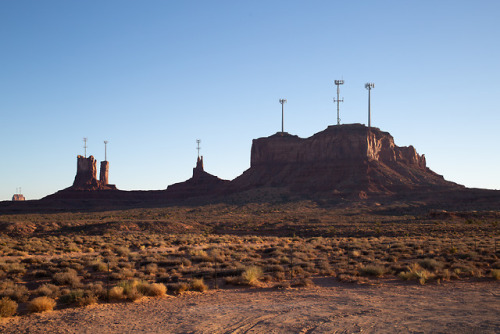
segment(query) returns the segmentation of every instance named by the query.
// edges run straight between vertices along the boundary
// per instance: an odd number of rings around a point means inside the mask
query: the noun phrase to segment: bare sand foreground
[[[391,281],[385,281],[380,284],[367,286],[341,283],[332,283],[331,279],[317,279],[318,287],[290,289],[272,289],[250,288],[210,291],[206,293],[190,293],[177,297],[169,297],[158,299],[147,299],[134,303],[107,304],[92,306],[82,309],[70,309],[7,319],[0,323],[0,333],[360,333],[500,333],[500,285],[496,282],[454,282],[441,285],[422,286]]]

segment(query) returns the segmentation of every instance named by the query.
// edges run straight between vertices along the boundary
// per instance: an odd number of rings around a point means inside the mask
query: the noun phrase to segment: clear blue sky
[[[372,125],[392,133],[398,146],[414,145],[419,153],[426,155],[428,166],[448,179],[470,187],[500,189],[499,109],[500,73],[500,2],[496,1],[74,1],[16,1],[0,1],[0,200],[10,200],[18,186],[28,199],[37,199],[71,185],[76,172],[76,156],[83,153],[83,137],[88,137],[88,154],[104,160],[104,140],[109,140],[110,182],[122,189],[164,189],[169,185],[190,178],[196,159],[196,139],[200,138],[206,171],[226,179],[234,179],[250,166],[251,139],[275,134],[281,128],[281,107],[277,99],[285,97],[285,130],[306,138],[336,122],[336,106],[331,102],[336,92],[333,80],[343,78],[341,114],[342,123],[367,123],[367,93],[363,83],[370,81],[376,83],[372,95]]]

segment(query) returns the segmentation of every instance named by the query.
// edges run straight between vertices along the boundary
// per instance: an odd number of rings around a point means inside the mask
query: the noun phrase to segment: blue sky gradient
[[[71,185],[76,171],[76,156],[83,153],[83,137],[88,137],[88,154],[104,160],[104,140],[109,140],[110,181],[122,189],[164,189],[169,185],[190,178],[196,159],[196,139],[200,138],[206,171],[226,179],[233,179],[249,167],[251,139],[275,134],[281,127],[281,106],[277,99],[285,97],[285,130],[306,138],[336,122],[335,79],[343,78],[341,113],[342,123],[367,123],[367,93],[363,84],[372,80],[372,125],[391,133],[399,146],[414,145],[419,153],[426,155],[428,166],[447,179],[471,187],[500,189],[499,154],[500,29],[498,23],[500,3],[496,1],[311,1],[30,1],[0,1],[0,200],[9,200],[19,186],[28,199],[37,199]]]

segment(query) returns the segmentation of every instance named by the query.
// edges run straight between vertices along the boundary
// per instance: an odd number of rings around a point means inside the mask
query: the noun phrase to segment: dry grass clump
[[[57,298],[59,295],[59,287],[55,285],[48,283],[46,284],[44,284],[37,289],[35,291],[36,294],[40,296],[45,296],[53,298]]]
[[[253,286],[258,284],[263,275],[263,271],[262,268],[255,266],[249,266],[241,275],[241,283],[247,285]]]
[[[69,269],[65,272],[60,272],[53,275],[53,279],[56,284],[61,285],[68,285],[72,287],[77,287],[79,284],[81,279],[77,274],[77,272],[73,269]]]
[[[402,279],[405,280],[416,280],[422,285],[423,285],[430,279],[434,278],[435,276],[434,274],[422,268],[418,263],[413,263],[415,264],[410,265],[407,271],[400,272],[398,276]]]
[[[427,258],[419,261],[418,260],[418,264],[423,268],[431,271],[435,271],[440,269],[443,268],[444,264],[434,259]]]
[[[93,267],[95,271],[100,272],[107,272],[108,270],[108,264],[103,262],[99,260],[92,262],[92,267]]]
[[[145,285],[148,283],[144,283],[137,280],[131,280],[127,281],[123,281],[118,284],[118,286],[123,288],[123,293],[126,299],[130,301],[135,301],[143,297],[143,295],[140,290],[141,289],[145,289]]]
[[[124,281],[119,283],[117,287],[122,289],[115,289],[113,298],[117,300],[123,298],[123,297],[131,301],[135,301],[139,299],[143,296],[160,297],[165,296],[167,292],[167,288],[164,284],[160,283],[150,283],[142,281],[136,280],[129,281]]]
[[[85,306],[96,304],[98,301],[98,297],[95,295],[91,293],[84,293],[84,295],[80,298],[77,301],[77,305],[82,307]]]
[[[358,271],[361,276],[368,276],[375,277],[379,277],[383,276],[385,272],[385,268],[381,266],[373,265],[367,265],[367,266],[360,268]]]
[[[63,293],[59,300],[62,304],[66,304],[70,305],[73,304],[77,304],[80,299],[83,298],[85,293],[83,289],[70,290],[68,289],[63,289]]]
[[[7,297],[3,297],[0,301],[0,317],[8,317],[12,316],[17,312],[18,304],[14,301]]]
[[[30,312],[37,313],[49,311],[52,311],[56,305],[56,304],[55,300],[49,297],[43,296],[42,297],[38,297],[34,299],[28,303],[28,309]]]
[[[315,285],[311,278],[306,277],[303,277],[296,279],[291,282],[291,286],[296,287],[311,287],[315,286]]]
[[[204,282],[203,278],[199,279],[194,279],[190,282],[189,289],[192,291],[204,292],[208,290],[208,287]]]
[[[110,289],[108,294],[109,300],[110,301],[119,301],[125,298],[124,291],[123,287],[117,286],[115,286]]]
[[[150,263],[144,268],[144,272],[151,275],[154,274],[156,274],[158,270],[158,265],[155,263]]]
[[[491,277],[495,279],[496,280],[500,280],[500,269],[494,269],[492,270],[491,271]]]
[[[2,270],[9,277],[20,277],[25,274],[27,270],[24,264],[16,262],[12,262],[8,263],[0,263],[0,270]]]
[[[189,286],[187,283],[183,282],[179,282],[177,283],[172,283],[168,285],[168,289],[174,293],[172,294],[179,295],[189,290]]]
[[[0,282],[0,297],[9,297],[9,298],[18,302],[25,302],[28,300],[29,296],[29,290],[23,285],[16,284],[13,282],[9,280],[4,280],[6,281]]]
[[[140,282],[137,287],[138,291],[144,295],[146,296],[159,297],[165,296],[167,291],[167,287],[164,284],[160,283],[150,283]]]

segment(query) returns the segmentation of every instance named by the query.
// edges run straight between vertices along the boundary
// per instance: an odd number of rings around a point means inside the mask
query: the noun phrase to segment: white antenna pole
[[[337,105],[337,125],[340,125],[340,119],[339,106],[339,102],[344,102],[344,99],[339,99],[339,86],[344,84],[344,80],[335,80],[334,82],[337,87],[337,99],[334,98],[333,100],[334,104],[336,101]]]
[[[200,148],[201,150],[200,146],[201,140],[199,139],[196,140],[197,144],[198,158],[199,160],[200,156]]]
[[[86,137],[83,138],[84,144],[84,155],[86,159],[87,140],[89,139]]]
[[[371,89],[374,88],[374,83],[367,83],[366,82],[365,87],[368,91],[368,127],[371,128],[371,100],[370,102],[371,96]]]
[[[104,141],[105,147],[105,161],[107,161],[107,145],[108,141],[106,140]]]
[[[284,103],[288,102],[287,101],[286,99],[279,99],[279,101],[282,106],[282,134],[284,133]]]

